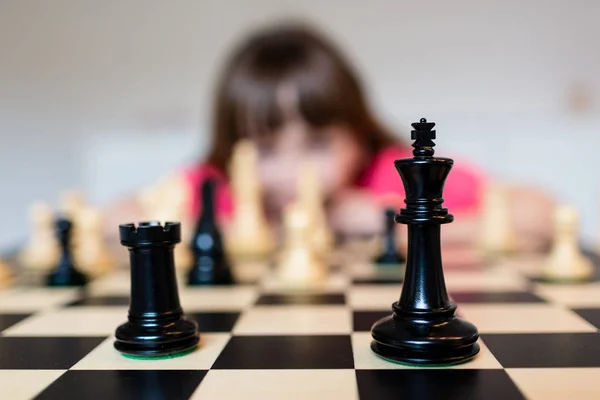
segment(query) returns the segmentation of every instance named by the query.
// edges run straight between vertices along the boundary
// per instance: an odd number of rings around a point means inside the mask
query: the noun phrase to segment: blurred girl
[[[218,194],[217,212],[226,218],[233,207],[227,186],[228,166],[235,143],[242,138],[248,138],[255,142],[259,150],[260,179],[263,188],[265,211],[272,222],[278,223],[284,206],[295,199],[296,180],[302,160],[310,159],[317,164],[326,201],[328,218],[334,230],[341,235],[370,234],[381,231],[384,223],[382,209],[390,204],[399,209],[404,198],[402,182],[393,165],[394,159],[412,157],[412,147],[385,129],[370,108],[359,79],[350,65],[331,43],[309,29],[299,26],[269,28],[252,35],[233,52],[221,75],[214,101],[212,128],[212,147],[206,159],[184,172],[194,193],[193,216],[199,209],[198,187],[208,176],[220,180],[222,189]],[[446,229],[450,241],[471,242],[476,241],[477,215],[485,180],[480,172],[459,159],[448,177],[444,191],[445,204],[458,219]],[[537,217],[524,231],[526,235],[542,236],[545,229]],[[415,115],[415,121],[424,116],[435,120],[435,116]],[[528,208],[527,201],[516,204]]]

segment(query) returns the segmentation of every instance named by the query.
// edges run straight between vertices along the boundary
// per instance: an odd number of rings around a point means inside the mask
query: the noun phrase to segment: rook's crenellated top
[[[165,222],[164,227],[159,221],[150,221],[146,222],[140,222],[137,226],[132,223],[119,225],[119,230],[121,243],[126,246],[130,246],[150,244],[159,244],[174,245],[181,241],[181,227],[179,222]]]

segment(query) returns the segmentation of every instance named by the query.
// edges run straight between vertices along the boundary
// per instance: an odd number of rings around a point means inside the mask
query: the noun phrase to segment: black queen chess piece
[[[114,347],[126,355],[141,357],[152,357],[171,356],[184,353],[196,347],[199,340],[198,327],[196,323],[186,318],[180,304],[176,279],[174,257],[174,246],[181,241],[181,230],[180,223],[166,222],[163,227],[158,221],[140,223],[137,227],[133,224],[119,225],[121,243],[128,248],[130,254],[131,276],[131,291],[128,321],[116,329]]]
[[[216,186],[216,182],[212,179],[207,179],[201,186],[201,190],[202,210],[197,222],[194,234],[192,238],[191,247],[193,254],[193,265],[188,274],[188,285],[229,285],[234,283],[231,267],[226,253],[224,247],[222,236],[216,221],[214,206]]]
[[[58,217],[55,222],[55,233],[60,247],[61,255],[58,264],[46,278],[47,286],[60,287],[85,286],[88,282],[87,276],[77,268],[73,260],[71,245],[72,231],[73,226],[70,220],[63,217]]]
[[[450,302],[446,289],[442,265],[440,236],[441,224],[450,223],[455,218],[442,206],[445,181],[454,163],[452,159],[434,157],[435,124],[423,119],[418,123],[413,123],[413,158],[395,160],[394,164],[402,179],[406,195],[405,206],[395,218],[396,223],[406,224],[408,229],[408,246],[406,272],[400,300],[392,305],[393,314],[376,322],[371,329],[372,338],[371,349],[379,356],[389,361],[402,363],[438,365],[464,362],[474,357],[479,351],[477,328],[472,324],[460,319],[455,315],[456,305]]]

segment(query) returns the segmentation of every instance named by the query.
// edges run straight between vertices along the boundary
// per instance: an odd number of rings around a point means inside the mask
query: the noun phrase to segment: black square
[[[518,400],[525,399],[516,386],[504,370],[436,369],[407,369],[405,370],[357,370],[356,375],[360,400],[395,400],[401,398],[406,399],[437,400],[441,399],[448,400],[458,399],[481,400]]]
[[[461,292],[451,293],[450,295],[453,301],[457,303],[536,303],[545,302],[543,299],[530,292],[522,292]]]
[[[0,314],[0,332],[7,329],[12,326],[26,318],[30,316],[32,314],[6,314],[2,313],[4,314]]]
[[[318,336],[234,336],[228,343],[211,369],[350,369],[354,367],[353,355],[350,335],[334,335]]]
[[[264,294],[257,300],[256,305],[342,305],[346,304],[345,294],[341,293],[308,293],[286,294],[273,293],[271,294]]]
[[[93,296],[89,297],[85,296],[68,304],[69,307],[74,306],[129,306],[130,299],[129,296]]]
[[[0,337],[0,369],[68,369],[74,365],[98,345],[107,338],[105,337]]]
[[[574,311],[586,320],[597,328],[600,329],[600,308],[586,308],[584,309],[574,309]]]
[[[198,323],[200,333],[209,332],[229,332],[232,330],[240,315],[240,312],[196,312],[194,313],[187,313],[188,318],[194,320]]]
[[[191,396],[207,373],[203,370],[70,370],[61,376],[37,396],[36,400],[72,399],[101,400],[109,399],[113,400],[180,399],[187,399]]]
[[[372,326],[376,321],[380,319],[388,316],[392,314],[391,310],[387,311],[353,311],[353,331],[370,331]]]
[[[600,335],[596,333],[553,333],[545,334],[537,333],[535,334],[485,334],[481,335],[483,341],[492,353],[504,368],[566,368],[589,367],[600,367]]]

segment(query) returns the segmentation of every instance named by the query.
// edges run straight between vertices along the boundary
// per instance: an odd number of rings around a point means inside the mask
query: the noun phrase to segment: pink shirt
[[[383,202],[398,208],[402,207],[405,196],[402,182],[394,166],[394,160],[402,158],[412,158],[412,148],[394,146],[383,150],[375,156],[371,164],[358,180],[357,187],[368,191]],[[483,175],[474,168],[462,162],[455,163],[446,181],[444,192],[444,207],[448,208],[450,212],[456,214],[476,211],[480,204],[483,185],[485,181]],[[218,169],[209,164],[202,164],[184,171],[194,195],[192,202],[192,215],[197,215],[200,206],[199,201],[199,187],[206,178],[215,178],[219,183],[216,195],[216,209],[220,218],[228,218],[231,214],[233,207],[231,195],[226,178]]]

